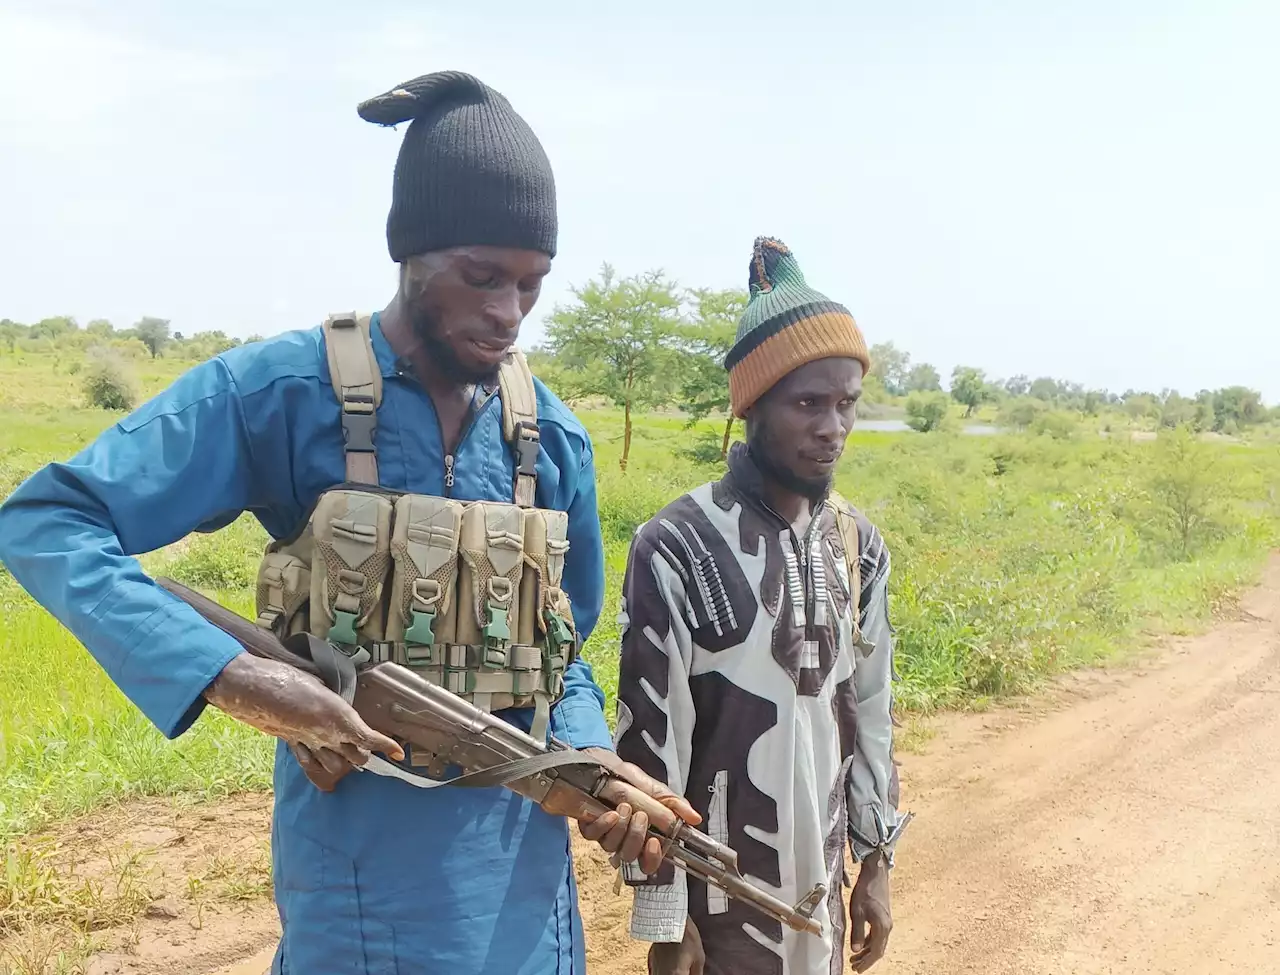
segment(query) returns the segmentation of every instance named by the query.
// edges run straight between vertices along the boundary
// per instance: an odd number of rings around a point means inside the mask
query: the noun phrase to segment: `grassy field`
[[[1280,533],[1280,447],[1206,442],[1175,436],[1139,443],[1082,427],[1052,436],[985,436],[855,433],[837,485],[881,527],[893,552],[891,616],[898,632],[899,705],[909,712],[970,705],[1024,690],[1054,671],[1106,659],[1160,633],[1187,629],[1205,620],[1251,580]],[[166,742],[110,684],[84,649],[0,573],[0,834],[12,836],[111,799],[136,795],[188,795],[201,798],[270,787],[271,742],[211,711],[180,742]],[[628,541],[635,526],[678,493],[719,474],[705,444],[718,440],[718,422],[691,433],[678,416],[652,416],[639,423],[628,474],[619,473],[622,418],[609,410],[583,413],[599,455],[600,511],[609,560],[605,612],[586,652],[611,700],[617,676],[616,610]],[[43,463],[70,455],[116,418],[113,414],[79,407],[78,363],[71,358],[0,356],[0,498]],[[190,540],[144,558],[144,566],[213,592],[228,605],[247,613],[252,600],[251,583],[264,536],[256,523],[243,519],[217,535]],[[154,392],[188,364],[163,361],[138,363],[143,391]]]

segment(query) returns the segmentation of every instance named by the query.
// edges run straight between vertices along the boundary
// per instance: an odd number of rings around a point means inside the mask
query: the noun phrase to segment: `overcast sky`
[[[790,244],[812,285],[850,306],[871,342],[891,341],[948,374],[955,364],[976,364],[995,376],[1047,374],[1114,389],[1197,389],[1243,382],[1280,403],[1280,3],[1016,0],[843,2],[447,3],[405,0],[234,2],[0,0],[0,316],[29,322],[54,314],[109,318],[124,327],[145,314],[166,317],[182,332],[216,328],[240,336],[314,326],[329,310],[382,307],[395,285],[384,233],[394,159],[402,133],[360,121],[356,103],[426,71],[466,69],[506,94],[542,139],[557,173],[561,252],[521,344],[538,339],[542,316],[607,260],[625,274],[660,266],[686,285],[744,286],[752,238],[768,233]]]

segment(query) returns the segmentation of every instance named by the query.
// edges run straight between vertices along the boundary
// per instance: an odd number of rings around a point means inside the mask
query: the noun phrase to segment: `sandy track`
[[[895,884],[897,926],[883,975],[970,973],[1280,973],[1280,644],[1280,559],[1273,559],[1261,586],[1242,601],[1239,618],[1195,639],[1178,641],[1147,665],[1108,675],[1085,674],[1067,683],[1048,713],[974,717],[947,721],[924,755],[906,760],[907,803],[921,815],[904,838]]]
[[[918,815],[903,840],[894,883],[897,927],[877,975],[976,973],[986,975],[1280,973],[1280,556],[1268,566],[1262,585],[1243,600],[1239,614],[1198,638],[1175,641],[1135,667],[1078,674],[1032,704],[985,714],[943,717],[922,754],[904,755],[903,804]],[[579,869],[591,975],[644,972],[644,948],[626,938],[628,896],[612,894],[613,879],[601,855],[579,846]],[[270,948],[229,968],[198,962],[189,972],[262,975],[270,959]],[[148,975],[178,971],[171,959],[153,968],[135,954],[131,963],[100,970]],[[273,937],[272,909],[264,901],[250,910],[261,946]],[[234,922],[243,937],[248,919],[243,913]]]

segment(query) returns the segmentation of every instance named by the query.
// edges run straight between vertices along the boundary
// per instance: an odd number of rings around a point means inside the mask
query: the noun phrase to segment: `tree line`
[[[719,453],[726,453],[734,429],[723,362],[735,339],[737,324],[748,298],[745,290],[686,289],[657,270],[622,278],[606,263],[597,277],[572,291],[572,300],[556,306],[548,321],[546,343],[534,354],[538,373],[565,399],[601,397],[624,411],[624,442],[621,463],[625,471],[632,433],[631,415],[636,411],[666,406],[681,409],[692,424],[714,414],[724,419]],[[1128,390],[1120,394],[1050,377],[991,379],[981,368],[961,365],[953,369],[946,390],[938,369],[928,362],[917,362],[889,341],[871,346],[872,371],[864,381],[864,403],[904,410],[909,424],[920,432],[945,428],[954,408],[971,418],[983,407],[994,407],[998,424],[1018,429],[1047,428],[1050,433],[1079,419],[1111,413],[1157,426],[1234,434],[1264,422],[1280,421],[1280,407],[1269,411],[1258,392],[1241,386],[1201,391],[1191,398],[1169,389],[1156,393]]]
[[[242,340],[218,330],[198,332],[188,336],[172,329],[170,320],[146,315],[127,328],[118,328],[108,319],[93,319],[81,328],[74,316],[53,316],[28,325],[6,318],[0,320],[0,352],[39,352],[67,349],[87,350],[96,346],[128,354],[148,354],[152,359],[165,355],[180,359],[201,361],[240,345],[259,340],[261,335]]]
[[[547,321],[545,341],[528,356],[536,374],[566,401],[604,400],[622,411],[624,428],[620,467],[627,470],[635,413],[661,408],[677,408],[691,426],[711,416],[722,421],[715,445],[705,445],[705,452],[726,453],[734,431],[724,364],[749,296],[745,289],[688,288],[656,269],[624,277],[606,262],[595,277],[571,290],[570,300],[556,304]],[[916,361],[889,341],[871,346],[872,370],[864,382],[863,403],[904,412],[911,427],[924,432],[946,428],[955,412],[969,418],[985,407],[995,410],[998,424],[1019,429],[1047,429],[1106,413],[1157,426],[1234,434],[1261,423],[1280,420],[1280,408],[1268,409],[1257,391],[1238,386],[1202,391],[1190,398],[1168,388],[1158,393],[1129,390],[1119,394],[1049,377],[993,379],[978,367],[956,366],[944,391],[942,376],[931,363]],[[241,344],[240,340],[215,331],[186,336],[172,329],[168,320],[146,316],[125,330],[99,318],[81,329],[72,317],[60,316],[28,325],[0,320],[0,351],[42,351],[56,348],[105,345],[143,355],[202,360]]]

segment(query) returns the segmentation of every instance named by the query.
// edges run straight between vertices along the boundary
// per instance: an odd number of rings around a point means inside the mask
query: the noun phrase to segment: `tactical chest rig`
[[[379,485],[374,438],[382,378],[369,337],[370,316],[330,315],[323,327],[332,386],[341,407],[347,480],[321,494],[303,528],[292,537],[268,545],[259,570],[256,602],[257,624],[283,639],[302,631],[321,637],[349,659],[348,672],[365,663],[393,660],[488,712],[534,706],[532,737],[544,740],[551,705],[563,694],[563,673],[577,654],[577,639],[569,601],[561,586],[567,549],[567,513],[534,507],[539,441],[535,388],[524,356],[515,349],[498,371],[504,437],[516,456],[512,503],[472,502],[388,490]],[[451,458],[447,461],[446,487],[453,483]]]

